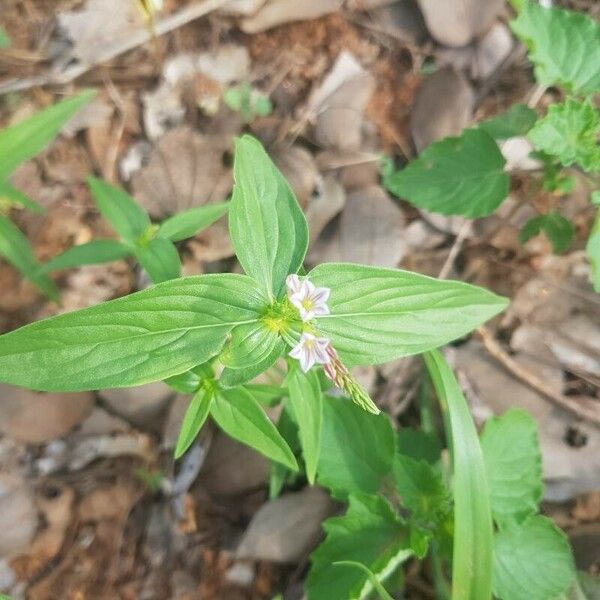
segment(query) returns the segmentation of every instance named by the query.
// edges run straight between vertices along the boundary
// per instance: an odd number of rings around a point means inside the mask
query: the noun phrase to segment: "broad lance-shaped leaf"
[[[223,202],[204,205],[187,210],[177,214],[163,221],[156,235],[169,239],[174,242],[186,239],[195,235],[203,229],[209,226],[226,214],[229,208],[229,202]]]
[[[331,339],[334,347],[349,365],[368,365],[384,363],[400,357],[420,353],[443,345],[467,334],[479,325],[502,311],[508,305],[506,300],[484,289],[460,282],[444,281],[406,271],[342,263],[331,263],[318,266],[309,275],[315,285],[332,289],[328,304],[332,314],[317,318],[317,326],[322,333]]]
[[[159,283],[180,277],[181,273],[181,261],[177,250],[172,241],[165,238],[156,237],[148,242],[136,245],[134,252],[137,259],[141,265],[148,274],[153,283]]]
[[[278,297],[283,289],[287,275],[296,272],[302,265],[308,244],[308,229],[306,221],[290,187],[258,141],[250,136],[246,135],[236,140],[234,171],[235,184],[229,214],[229,226],[232,243],[239,261],[245,272],[259,282],[269,295]]]
[[[600,133],[600,113],[589,99],[582,102],[569,97],[564,103],[550,105],[547,116],[537,122],[528,136],[536,148],[552,156],[556,156],[564,167],[576,164],[586,171],[600,171],[600,147],[598,143],[598,137]]]
[[[22,192],[6,182],[0,181],[0,209],[3,205],[7,204],[14,207],[26,209],[39,214],[44,213],[44,208],[39,204],[30,198]]]
[[[325,397],[323,407],[324,411],[320,451],[317,472],[319,484],[329,489],[335,498],[344,500],[352,492],[377,493],[381,487],[384,480],[391,472],[394,453],[394,434],[388,417],[384,414],[374,415],[366,412],[346,398]]]
[[[531,517],[519,525],[513,525],[496,533],[494,548],[494,595],[501,600],[546,600],[562,598],[575,579],[576,574],[572,555],[567,537],[554,523],[551,519],[539,515]]]
[[[28,279],[33,283],[45,294],[51,299],[58,301],[59,293],[53,281],[46,275],[40,272],[40,265],[34,255],[30,245],[25,235],[5,216],[0,213],[0,258],[3,258],[19,271],[22,275]]]
[[[424,150],[417,159],[404,168],[385,178],[385,185],[392,193],[418,207],[433,212],[449,215],[461,215],[472,218],[486,216],[492,213],[507,196],[509,188],[509,177],[504,171],[505,160],[493,138],[483,130],[477,129],[464,130],[460,137],[449,137],[433,144]]]
[[[120,188],[98,178],[89,177],[88,182],[91,193],[100,212],[126,242],[137,243],[140,238],[146,234],[151,225],[149,216],[135,201],[130,195]]]
[[[560,85],[570,91],[582,94],[590,94],[600,90],[600,25],[593,19],[582,13],[555,8],[545,8],[536,2],[528,0],[513,0],[519,11],[518,17],[510,23],[515,34],[523,40],[529,51],[529,59],[534,63],[536,79],[544,86]]]
[[[237,325],[256,321],[264,309],[265,300],[250,277],[232,274],[221,274],[190,277],[171,281],[100,305],[36,322],[0,337],[0,381],[41,391],[72,391],[131,386],[167,378],[186,371],[206,361],[219,352],[229,331]]]
[[[0,180],[4,180],[11,175],[20,164],[32,158],[42,151],[46,145],[50,143],[59,132],[63,125],[94,97],[95,91],[87,90],[73,97],[57,103],[10,127],[0,130]]]
[[[512,409],[500,417],[494,417],[487,421],[481,439],[481,443],[489,486],[492,511],[495,520],[500,524],[523,521],[526,517],[536,513],[543,493],[541,458],[536,424],[532,417],[523,410]]]
[[[214,396],[214,390],[212,386],[207,385],[200,388],[193,397],[186,411],[181,427],[176,446],[175,455],[176,459],[180,458],[189,448],[193,443],[199,433],[209,414]]]
[[[132,254],[132,248],[116,240],[105,239],[99,239],[72,247],[43,265],[41,270],[44,272],[73,268],[85,265],[110,262],[124,258]]]
[[[493,552],[493,533],[489,494],[483,457],[476,430],[468,406],[452,371],[439,351],[435,350],[423,355],[441,405],[446,434],[452,454],[454,511],[454,533],[452,579],[452,600],[487,600],[491,599]]]
[[[219,390],[211,407],[211,415],[222,430],[235,439],[253,448],[267,457],[295,471],[299,470],[297,462],[292,451],[258,403],[246,389],[241,387],[229,390]]]
[[[403,521],[394,511],[386,499],[382,497],[363,494],[355,494],[350,497],[350,503],[345,516],[330,518],[324,522],[323,527],[326,533],[326,538],[311,556],[312,565],[306,584],[308,600],[339,600],[367,598],[373,587],[367,573],[349,566],[340,566],[332,564],[341,561],[352,561],[359,562],[370,570],[380,582],[385,581],[403,561],[410,557],[408,529]]]
[[[291,370],[286,379],[289,392],[290,405],[298,425],[300,440],[306,468],[307,478],[310,484],[314,484],[321,447],[321,432],[323,417],[323,397],[317,372],[314,368],[305,374],[295,365]]]

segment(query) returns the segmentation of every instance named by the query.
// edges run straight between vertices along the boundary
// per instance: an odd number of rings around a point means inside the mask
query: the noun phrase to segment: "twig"
[[[448,276],[452,269],[455,261],[471,229],[472,224],[471,221],[467,220],[461,226],[443,266],[439,273],[438,278],[440,279],[444,279]]]
[[[64,85],[73,81],[90,70],[152,40],[153,35],[149,28],[143,28],[134,32],[125,39],[116,41],[114,45],[105,49],[99,48],[96,60],[92,63],[75,65],[60,73],[47,73],[22,80],[17,77],[0,84],[0,95],[8,93],[27,90],[33,87],[47,85]],[[199,4],[193,4],[157,22],[154,28],[154,36],[159,37],[222,7],[232,0],[206,0]]]
[[[504,350],[496,340],[491,332],[485,326],[481,326],[477,330],[487,351],[504,367],[524,383],[560,407],[571,412],[579,417],[590,421],[597,425],[600,425],[600,412],[599,405],[592,401],[588,402],[581,402],[556,392],[535,375],[523,367],[508,354]]]

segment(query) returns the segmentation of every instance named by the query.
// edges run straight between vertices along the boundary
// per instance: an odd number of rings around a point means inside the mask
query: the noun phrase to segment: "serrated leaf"
[[[232,273],[189,277],[164,283],[110,302],[36,322],[0,337],[0,381],[41,391],[73,391],[132,386],[164,379],[184,372],[206,361],[219,352],[229,331],[237,325],[257,320],[264,309],[264,298],[250,278]]]
[[[542,516],[532,516],[520,525],[513,525],[496,533],[494,548],[494,594],[502,600],[553,600],[565,593],[575,579],[575,570],[569,544],[565,534],[556,527],[552,520]]]
[[[28,240],[24,234],[5,216],[0,213],[0,258],[4,258],[8,262],[26,278],[36,285],[41,291],[54,301],[58,301],[59,293],[53,281],[46,275],[40,272],[40,264],[35,257]]]
[[[536,148],[552,156],[556,156],[563,166],[579,165],[586,171],[595,171],[600,170],[600,147],[598,143],[598,136],[600,132],[600,114],[589,99],[581,102],[569,97],[564,103],[550,105],[546,117],[538,121],[529,134],[529,138]]]
[[[134,251],[136,258],[147,273],[153,283],[160,283],[180,277],[181,273],[181,261],[177,250],[172,241],[165,238],[155,237],[148,242],[141,245],[135,246]]]
[[[493,530],[488,488],[483,457],[476,430],[466,401],[452,371],[440,352],[435,350],[424,354],[425,362],[441,404],[446,434],[452,454],[454,513],[454,531],[452,577],[452,600],[481,600],[491,598],[493,555]]]
[[[428,433],[422,430],[418,430],[409,428],[403,428],[398,431],[397,436],[396,447],[398,452],[416,460],[423,460],[432,465],[438,462],[441,456],[441,445],[436,435],[432,433]]]
[[[130,195],[120,188],[98,178],[89,177],[88,182],[89,187],[99,211],[114,228],[124,240],[133,244],[137,242],[147,231],[151,225],[148,214],[140,207]]]
[[[507,196],[509,188],[509,177],[504,171],[505,160],[493,138],[482,129],[468,129],[459,137],[449,137],[433,144],[423,151],[418,158],[403,169],[386,178],[386,185],[393,194],[422,209],[447,215],[460,215],[473,218],[486,216],[492,213]]]
[[[537,119],[537,114],[534,110],[523,104],[514,104],[505,112],[495,117],[483,121],[478,124],[478,127],[486,132],[496,140],[505,140],[513,137],[524,136],[533,126]]]
[[[39,204],[31,199],[22,192],[6,182],[0,181],[0,207],[5,204],[19,208],[30,210],[35,213],[40,214],[44,212],[44,208]]]
[[[382,600],[395,600],[388,593],[372,571],[360,562],[343,560],[344,561],[338,561],[333,563],[334,566],[349,566],[358,569],[366,574],[373,588]]]
[[[411,511],[413,520],[424,526],[437,526],[446,518],[450,510],[451,500],[449,493],[444,484],[440,473],[424,460],[416,460],[397,451],[394,458],[393,470],[396,488],[401,497],[402,505]]]
[[[352,567],[337,566],[332,563],[348,560],[358,562],[368,568],[380,581],[384,581],[398,566],[412,554],[409,548],[408,531],[403,521],[396,515],[385,498],[363,494],[355,494],[350,497],[350,503],[345,516],[330,518],[324,522],[323,527],[326,533],[326,539],[311,556],[311,568],[306,584],[308,600],[359,599],[366,598],[373,588],[367,574]]]
[[[83,244],[72,247],[43,265],[41,270],[44,272],[73,268],[85,265],[105,263],[125,258],[132,254],[132,248],[115,240],[108,240],[96,240]]]
[[[246,135],[236,140],[234,168],[235,185],[232,196],[229,217],[229,226],[232,243],[239,261],[246,273],[254,278],[271,297],[278,297],[283,289],[287,275],[296,272],[302,265],[308,244],[308,230],[306,221],[289,185],[274,165],[259,142],[250,136]]]
[[[295,471],[299,470],[298,465],[293,453],[274,425],[268,418],[258,403],[246,389],[241,387],[231,390],[219,390],[211,407],[211,415],[223,431],[235,439],[253,448],[267,457]]]
[[[299,368],[293,367],[286,379],[290,403],[298,428],[306,470],[307,478],[310,484],[314,484],[321,447],[321,434],[323,418],[323,398],[317,373],[314,369],[305,374]]]
[[[0,130],[0,180],[6,180],[19,165],[37,155],[53,140],[65,123],[79,111],[96,93],[91,90],[87,90],[75,96],[57,103],[12,126]]]
[[[495,520],[501,524],[513,521],[520,522],[530,515],[537,513],[539,503],[542,497],[543,490],[541,460],[536,423],[528,413],[519,409],[511,409],[501,417],[494,417],[488,420],[481,436],[481,444],[489,487],[492,512]]]
[[[210,226],[226,214],[229,208],[229,202],[222,202],[208,204],[190,209],[177,214],[163,221],[157,233],[160,236],[175,242],[192,237],[202,230]]]
[[[592,283],[596,292],[600,292],[600,209],[597,214],[591,231],[586,246],[586,250],[591,266]]]
[[[367,413],[348,399],[327,397],[324,402],[324,411],[321,440],[321,448],[317,470],[318,482],[329,489],[336,499],[345,499],[352,492],[376,493],[380,488],[383,481],[391,472],[394,450],[394,435],[388,418],[385,414],[375,415]]]
[[[574,227],[570,220],[555,212],[551,212],[531,218],[523,227],[519,233],[519,240],[522,245],[543,231],[546,236],[551,243],[555,254],[561,254],[565,252],[571,244],[574,234]]]
[[[185,413],[178,438],[175,451],[175,458],[178,459],[187,451],[197,437],[209,414],[214,396],[214,389],[210,386],[204,386],[195,393]]]
[[[308,274],[315,285],[332,289],[328,304],[331,314],[317,318],[317,327],[323,334],[332,339],[333,346],[348,365],[367,365],[380,364],[404,356],[420,353],[443,345],[467,334],[479,325],[503,310],[507,304],[506,300],[486,290],[460,282],[444,281],[401,270],[340,263],[321,264]]]
[[[529,51],[529,59],[534,63],[536,79],[543,86],[560,85],[570,91],[587,94],[600,90],[600,27],[597,22],[582,13],[556,8],[546,8],[529,0],[524,0],[520,4],[518,17],[510,23],[514,33],[522,39]]]

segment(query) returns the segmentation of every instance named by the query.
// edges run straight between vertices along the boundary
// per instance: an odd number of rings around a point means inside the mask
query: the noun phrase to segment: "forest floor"
[[[544,510],[569,534],[579,568],[597,573],[600,566],[600,298],[591,288],[584,247],[594,215],[583,180],[567,195],[550,194],[531,185],[528,141],[518,138],[502,149],[517,173],[509,198],[495,215],[474,221],[425,213],[389,195],[381,184],[381,157],[390,156],[401,166],[429,144],[521,102],[543,111],[558,93],[537,88],[524,50],[509,31],[510,7],[501,0],[437,3],[438,18],[425,21],[416,2],[386,0],[301,0],[167,1],[151,29],[134,0],[1,0],[0,25],[10,36],[10,46],[0,51],[0,126],[13,123],[84,87],[97,88],[97,96],[40,156],[19,168],[12,182],[47,209],[40,215],[15,210],[12,216],[44,262],[77,243],[115,235],[95,208],[84,180],[93,173],[126,188],[154,219],[203,203],[226,200],[231,189],[233,137],[247,131],[261,139],[293,188],[307,216],[312,234],[307,264],[339,260],[402,268],[482,285],[511,299],[509,310],[468,339],[452,347],[449,354],[478,424],[514,405],[528,409],[539,423],[545,482]],[[16,599],[269,599],[283,589],[286,598],[300,598],[310,552],[319,538],[322,519],[338,510],[326,495],[298,485],[287,490],[285,504],[268,501],[268,460],[207,426],[183,470],[171,458],[187,399],[161,383],[133,389],[74,394],[39,394],[0,387],[0,589]],[[56,273],[62,305],[50,302],[6,264],[0,261],[0,332],[50,315],[85,307],[143,288],[147,282],[132,262],[122,261]],[[418,359],[404,359],[380,368],[363,368],[358,375],[375,399],[399,424],[417,425],[418,411],[414,405],[420,368]],[[179,246],[186,275],[237,269],[223,221]],[[577,236],[568,252],[557,257],[542,235],[521,246],[517,232],[532,213],[557,208],[574,222]],[[271,99],[272,113],[249,117],[227,107],[222,95],[243,85]],[[408,567],[407,598],[435,598],[429,570],[416,562]],[[595,1],[573,0],[561,4],[600,17]],[[295,535],[294,527],[315,533],[309,543]],[[458,3],[469,17],[456,20]]]

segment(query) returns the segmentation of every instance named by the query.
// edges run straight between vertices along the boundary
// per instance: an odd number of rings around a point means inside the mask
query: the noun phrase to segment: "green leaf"
[[[223,431],[235,439],[253,448],[267,457],[295,471],[299,468],[293,453],[274,425],[268,418],[258,403],[246,389],[240,388],[228,390],[220,390],[217,394],[211,408],[211,415]]]
[[[93,90],[87,90],[75,96],[57,103],[10,127],[0,130],[0,180],[6,180],[19,165],[40,153],[55,137],[66,122],[96,95]]]
[[[228,333],[237,325],[257,320],[264,309],[264,299],[250,278],[232,273],[191,277],[170,281],[110,302],[36,322],[0,337],[0,381],[11,384],[43,391],[73,391],[132,386],[164,379],[184,372],[206,361],[219,352]]]
[[[600,147],[598,143],[598,136],[600,132],[600,114],[589,99],[581,102],[569,97],[564,103],[550,105],[546,117],[538,121],[529,134],[529,138],[537,149],[558,158],[562,165],[567,166],[577,164],[587,171],[595,171],[600,170]]]
[[[496,140],[502,140],[525,135],[534,125],[537,119],[537,114],[534,110],[523,104],[514,104],[505,112],[495,117],[483,121],[479,123],[478,127],[486,132]]]
[[[190,209],[177,214],[163,221],[158,231],[157,235],[161,236],[175,242],[195,236],[200,231],[210,226],[226,214],[229,208],[229,202],[223,202],[209,204]]]
[[[400,357],[420,353],[443,345],[467,334],[479,325],[502,311],[508,305],[506,300],[486,290],[460,282],[444,281],[406,271],[340,263],[318,265],[309,275],[315,286],[330,287],[331,293],[328,304],[332,314],[317,318],[317,326],[322,333],[331,338],[334,346],[342,358],[350,365],[370,365],[384,363]]]
[[[11,40],[9,36],[4,28],[0,26],[0,50],[3,50],[9,48],[11,44]],[[2,597],[0,594],[0,598]]]
[[[265,384],[245,384],[244,388],[251,393],[256,400],[262,405],[268,407],[276,406],[288,393],[287,389],[280,386]]]
[[[596,292],[600,292],[600,210],[599,210],[596,217],[586,245],[586,251],[591,264],[592,276],[592,282]]]
[[[441,473],[424,460],[417,460],[397,452],[394,459],[393,469],[397,492],[401,494],[402,504],[411,511],[413,519],[422,525],[437,526],[448,516],[451,504],[451,497],[443,482]]]
[[[408,532],[404,523],[395,513],[385,498],[363,494],[351,495],[348,510],[344,516],[330,518],[324,522],[323,527],[326,533],[326,539],[311,556],[312,565],[306,584],[308,600],[348,600],[365,598],[372,591],[373,587],[367,574],[352,567],[337,566],[333,564],[340,561],[352,561],[361,563],[371,571],[380,582],[389,577],[398,566],[412,554],[409,548]]]
[[[100,212],[126,242],[136,243],[147,231],[152,226],[148,215],[135,201],[130,195],[120,188],[98,178],[89,177],[88,184],[95,202]]]
[[[24,276],[37,286],[43,293],[54,301],[58,301],[59,297],[59,293],[54,283],[47,275],[40,273],[40,264],[35,257],[28,240],[24,234],[5,216],[0,213],[0,256],[8,262]]]
[[[300,452],[300,443],[298,435],[298,427],[289,405],[289,402],[283,401],[282,408],[277,423],[277,429],[295,455],[298,456]],[[279,496],[287,480],[294,473],[282,464],[272,461],[269,479],[269,498],[274,499]]]
[[[192,399],[186,411],[181,427],[176,446],[175,455],[176,459],[180,458],[189,448],[197,437],[209,414],[214,396],[214,386],[207,385],[199,389]]]
[[[72,247],[43,265],[41,270],[44,272],[73,268],[85,265],[110,262],[124,258],[132,254],[132,249],[126,245],[115,240],[103,239],[93,241]]]
[[[502,600],[548,600],[561,597],[574,581],[576,573],[568,541],[564,533],[548,518],[541,516],[533,516],[520,525],[514,525],[498,532],[495,537],[494,556],[494,594]]]
[[[323,405],[324,410],[321,441],[321,448],[317,471],[319,484],[330,489],[333,497],[344,500],[352,492],[376,493],[380,488],[384,479],[391,471],[394,452],[394,434],[387,416],[383,414],[375,415],[367,413],[348,399],[327,397]]]
[[[359,562],[343,560],[344,561],[338,561],[333,563],[334,566],[349,566],[358,569],[366,574],[373,588],[382,600],[395,600],[388,593],[373,573],[366,566]]]
[[[250,136],[246,135],[236,140],[234,170],[235,186],[233,192],[229,216],[229,226],[232,243],[239,261],[247,274],[253,277],[271,297],[278,297],[283,289],[287,275],[296,272],[302,266],[308,243],[308,230],[306,221],[289,185],[274,165],[260,143]]]
[[[317,373],[314,369],[305,374],[296,366],[290,370],[286,380],[289,392],[290,405],[298,425],[300,440],[306,468],[307,478],[310,484],[314,484],[316,475],[321,446],[321,433],[323,417],[323,398]]]
[[[137,245],[134,249],[135,256],[154,284],[178,278],[181,274],[181,261],[177,250],[172,241],[165,238],[157,237],[142,245]]]
[[[440,401],[445,424],[446,436],[451,446],[453,475],[454,519],[453,569],[452,574],[452,600],[487,600],[491,598],[493,554],[493,533],[489,494],[483,457],[477,434],[468,406],[452,371],[439,351],[435,350],[424,355],[426,365]]]
[[[26,195],[6,182],[0,181],[0,207],[5,204],[19,208],[28,209],[35,213],[40,214],[44,212],[44,208],[39,204],[31,199]]]
[[[574,234],[574,229],[571,221],[556,212],[550,212],[532,218],[524,225],[519,234],[519,240],[522,245],[543,231],[546,236],[551,243],[555,254],[562,254],[568,249],[572,241]]]
[[[486,216],[492,213],[507,196],[509,188],[509,177],[504,171],[505,161],[496,143],[487,132],[477,129],[468,129],[459,137],[449,137],[433,144],[423,151],[417,159],[404,168],[386,179],[386,185],[392,193],[420,208],[447,215],[460,215],[473,218]]]
[[[530,515],[537,513],[543,491],[541,459],[536,423],[528,413],[520,409],[511,409],[501,417],[493,417],[487,421],[481,438],[481,442],[490,492],[490,497],[493,516],[497,523],[502,524],[513,521],[520,522]]]
[[[440,460],[441,454],[441,448],[439,440],[435,434],[409,428],[404,428],[398,431],[396,447],[398,452],[416,460],[423,460],[430,464],[435,464]]]
[[[514,33],[522,39],[529,51],[529,59],[535,64],[535,75],[538,82],[544,86],[560,85],[570,91],[585,94],[593,93],[600,90],[600,27],[596,21],[581,13],[555,8],[544,8],[536,2],[526,0],[521,3],[518,17],[510,23]]]

